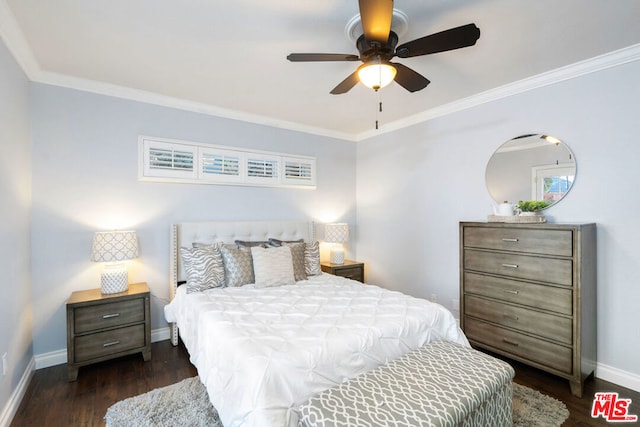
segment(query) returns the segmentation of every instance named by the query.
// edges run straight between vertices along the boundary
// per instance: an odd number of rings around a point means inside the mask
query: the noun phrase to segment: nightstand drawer
[[[486,273],[557,284],[568,286],[572,286],[573,282],[573,265],[571,260],[554,258],[545,258],[541,257],[464,249],[464,270],[470,270]]]
[[[334,270],[334,275],[343,277],[362,282],[363,281],[362,272],[362,268],[358,267],[353,267],[349,268],[343,268]]]
[[[479,295],[527,306],[555,312],[567,315],[572,315],[572,290],[569,289],[536,284],[498,277],[479,274],[464,271],[465,293]]]
[[[464,246],[469,247],[508,251],[571,257],[573,254],[573,233],[569,230],[549,230],[514,228],[492,228],[470,227],[464,230]]]
[[[558,341],[568,345],[572,345],[572,319],[553,315],[529,309],[482,298],[467,295],[465,298],[465,313],[470,316],[515,329],[537,335],[541,337]]]
[[[565,373],[571,373],[573,368],[572,361],[572,349],[567,347],[505,329],[480,321],[465,317],[465,334],[470,341],[479,343],[484,347],[488,346],[492,349],[497,349],[505,352],[511,354]]]
[[[76,308],[74,326],[76,334],[137,322],[144,321],[144,298],[138,298],[136,299],[128,300]]]
[[[75,348],[75,362],[81,362],[132,349],[143,347],[147,344],[145,341],[145,324],[139,324],[132,326],[76,337],[74,342]]]
[[[364,283],[364,263],[349,260],[345,260],[343,264],[321,263],[321,270],[326,273],[350,279]]]

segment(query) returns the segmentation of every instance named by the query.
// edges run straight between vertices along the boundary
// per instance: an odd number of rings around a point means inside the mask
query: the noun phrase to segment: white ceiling
[[[472,22],[482,30],[476,46],[427,56],[394,60],[409,66],[432,81],[424,90],[410,94],[395,83],[379,91],[385,111],[376,114],[378,95],[360,84],[344,95],[329,95],[330,90],[357,68],[358,62],[291,63],[285,59],[290,52],[358,53],[354,45],[345,34],[345,26],[358,12],[357,0],[51,0],[0,0],[0,34],[31,80],[77,88],[275,126],[352,140],[358,140],[418,121],[432,113],[471,99],[479,100],[510,85],[527,78],[625,48],[637,60],[640,41],[640,0],[395,0],[395,8],[408,15],[408,30],[399,43]],[[374,131],[376,117],[380,122],[380,131]]]

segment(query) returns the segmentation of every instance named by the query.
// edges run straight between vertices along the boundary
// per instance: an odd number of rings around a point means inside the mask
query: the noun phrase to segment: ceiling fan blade
[[[355,71],[344,80],[335,87],[330,93],[335,95],[336,94],[342,94],[347,92],[356,85],[359,81],[357,74],[357,71]]]
[[[361,21],[365,38],[369,41],[375,41],[385,45],[388,39],[391,28],[393,11],[393,0],[359,0],[359,6]]]
[[[359,56],[351,54],[343,54],[321,53],[292,53],[287,56],[288,60],[292,62],[308,62],[331,61],[356,61],[360,60]]]
[[[395,57],[405,58],[436,53],[466,47],[474,45],[480,36],[480,30],[476,25],[472,23],[433,34],[405,43],[397,47]]]
[[[407,90],[411,92],[415,92],[424,89],[430,82],[429,80],[420,74],[402,64],[398,63],[391,63],[396,69],[397,73],[395,77],[395,81]]]

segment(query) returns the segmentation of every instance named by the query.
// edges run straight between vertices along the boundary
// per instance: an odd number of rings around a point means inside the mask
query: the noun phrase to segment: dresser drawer
[[[81,362],[124,351],[137,348],[141,348],[148,344],[145,341],[145,328],[144,324],[140,324],[122,328],[80,336],[75,338],[75,362]]]
[[[75,308],[74,321],[75,334],[77,334],[110,327],[113,327],[130,323],[144,321],[144,304],[145,302],[143,298],[134,299],[84,307]]]
[[[567,315],[572,315],[573,311],[572,306],[572,290],[568,289],[530,283],[498,277],[479,274],[468,272],[464,272],[465,293],[479,295],[514,303]]]
[[[463,245],[469,247],[508,251],[571,257],[573,254],[573,232],[570,230],[550,230],[515,228],[491,228],[468,227],[464,228]]]
[[[533,334],[560,342],[568,345],[572,345],[572,319],[553,315],[529,309],[469,295],[465,295],[465,314],[504,326]]]
[[[531,337],[477,320],[472,319],[465,317],[465,333],[469,340],[477,342],[482,345],[491,347],[567,374],[572,374],[573,370],[572,357],[572,349],[567,347]]]
[[[573,265],[571,260],[523,255],[465,249],[464,252],[464,269],[493,274],[508,276],[515,278],[532,280],[568,286],[572,286],[573,280]]]

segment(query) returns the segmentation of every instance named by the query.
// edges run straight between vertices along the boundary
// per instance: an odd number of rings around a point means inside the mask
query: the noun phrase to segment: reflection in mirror
[[[546,200],[550,206],[563,198],[571,188],[575,179],[576,171],[576,163],[573,154],[567,145],[555,137],[542,134],[529,134],[520,136],[508,141],[498,148],[489,161],[487,167],[485,175],[486,183],[489,193],[496,203],[502,203],[506,201],[514,204],[521,200]]]

